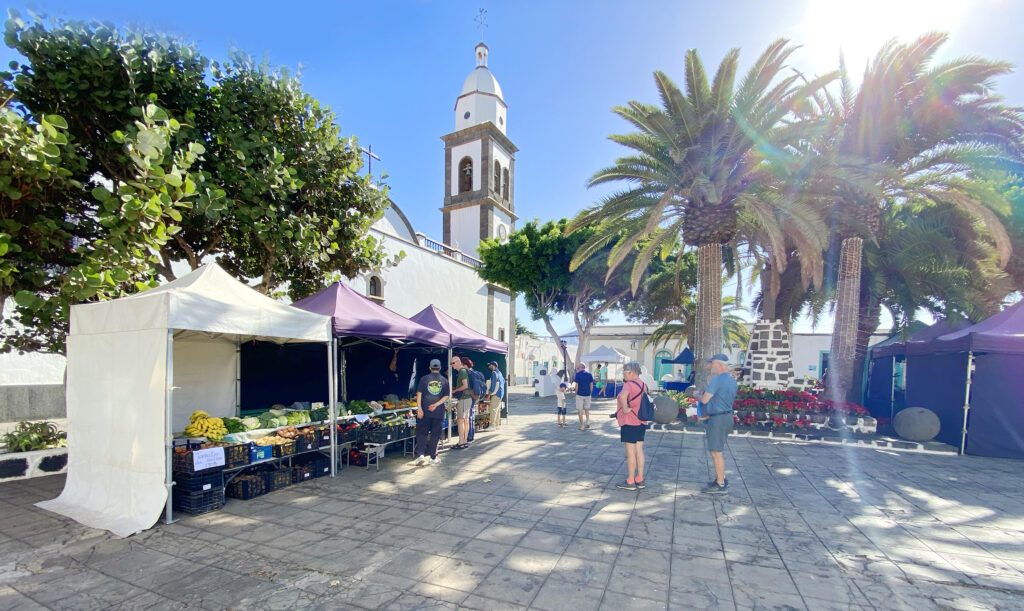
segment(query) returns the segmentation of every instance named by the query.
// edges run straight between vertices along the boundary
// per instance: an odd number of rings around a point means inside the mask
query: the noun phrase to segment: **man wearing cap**
[[[426,464],[436,465],[439,461],[437,457],[437,448],[441,433],[445,410],[444,406],[450,394],[448,379],[444,376],[440,375],[441,363],[439,359],[432,359],[429,364],[430,372],[421,378],[417,387],[416,396],[418,408],[416,413],[417,425],[415,447],[417,457],[412,463],[417,466],[422,466]],[[429,443],[427,439],[428,432],[430,437]]]
[[[733,404],[737,391],[737,382],[729,373],[728,358],[725,354],[719,353],[707,359],[710,375],[708,386],[703,392],[695,395],[703,405],[702,413],[706,418],[706,431],[707,447],[713,461],[716,478],[708,483],[701,492],[712,494],[725,494],[728,490],[728,483],[725,477],[724,451],[727,438],[733,427]]]
[[[501,409],[502,401],[505,395],[506,387],[506,383],[502,374],[498,369],[498,362],[492,361],[487,364],[491,372],[488,382],[486,397],[486,401],[488,402],[489,424],[492,429],[496,431],[500,423]]]

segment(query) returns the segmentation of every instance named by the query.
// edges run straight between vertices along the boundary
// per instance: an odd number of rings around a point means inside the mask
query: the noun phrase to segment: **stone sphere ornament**
[[[666,395],[659,395],[654,398],[654,403],[655,411],[654,422],[662,424],[668,424],[678,419],[679,409],[678,403],[673,399]]]
[[[909,407],[897,413],[893,421],[893,425],[898,435],[908,440],[918,442],[926,442],[932,440],[940,431],[941,425],[938,416],[931,410],[921,407]]]

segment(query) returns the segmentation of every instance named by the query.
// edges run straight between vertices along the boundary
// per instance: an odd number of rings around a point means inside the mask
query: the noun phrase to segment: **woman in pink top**
[[[646,424],[638,419],[637,414],[643,393],[648,391],[646,384],[639,379],[641,371],[639,363],[630,361],[623,368],[624,385],[617,397],[617,421],[620,426],[620,440],[624,443],[627,463],[627,478],[625,484],[617,484],[618,488],[626,490],[637,490],[645,487],[643,476],[645,461],[643,446],[646,428]]]

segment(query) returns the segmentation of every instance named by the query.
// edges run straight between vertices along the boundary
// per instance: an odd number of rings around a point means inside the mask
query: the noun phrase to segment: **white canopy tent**
[[[83,524],[127,536],[152,527],[164,510],[170,522],[172,432],[186,427],[192,410],[202,409],[217,417],[238,415],[239,344],[253,339],[275,342],[331,342],[330,318],[287,306],[257,292],[211,263],[177,280],[139,294],[112,301],[72,306],[67,351],[67,402],[69,461],[65,488],[57,499],[37,503],[40,507],[69,517]],[[334,392],[335,377],[330,375],[331,418],[335,417]],[[330,349],[326,349],[325,366],[334,372]]]
[[[580,362],[591,363],[595,362],[608,363],[625,363],[629,360],[626,355],[612,348],[602,345],[587,355],[580,357]]]

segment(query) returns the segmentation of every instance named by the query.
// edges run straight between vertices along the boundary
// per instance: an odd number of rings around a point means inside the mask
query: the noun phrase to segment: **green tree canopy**
[[[21,201],[17,211],[0,203],[0,215],[41,218],[32,231],[49,237],[25,239],[24,221],[14,221],[23,235],[14,251],[11,224],[0,231],[0,297],[21,293],[16,316],[38,340],[17,343],[17,347],[61,349],[69,303],[116,296],[173,277],[172,263],[184,260],[193,270],[211,255],[238,277],[256,279],[256,288],[267,294],[285,286],[295,299],[321,288],[331,274],[353,275],[383,263],[381,247],[366,231],[387,207],[387,190],[359,171],[362,164],[356,139],[340,135],[332,111],[303,91],[299,80],[285,71],[257,65],[242,55],[223,63],[210,62],[191,45],[158,34],[120,30],[107,24],[35,20],[28,24],[13,12],[5,24],[5,43],[26,58],[1,75],[8,102],[5,112],[7,137],[27,143],[6,148],[20,174]],[[87,285],[104,291],[69,290],[61,285],[71,269],[84,269]],[[53,141],[33,144],[24,139],[34,133]],[[37,168],[35,146],[51,167]]]

